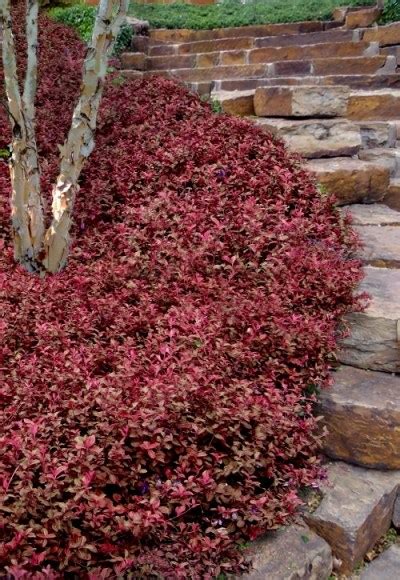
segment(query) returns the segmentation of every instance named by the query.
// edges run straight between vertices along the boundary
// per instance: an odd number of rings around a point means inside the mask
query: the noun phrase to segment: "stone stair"
[[[370,299],[365,311],[352,313],[342,322],[349,333],[343,340],[332,376],[333,386],[321,393],[316,412],[323,417],[320,427],[327,430],[324,452],[327,457],[328,483],[322,487],[323,500],[314,512],[306,512],[301,522],[252,545],[254,568],[245,578],[249,580],[286,580],[303,579],[328,580],[333,570],[342,578],[349,578],[371,548],[388,530],[396,513],[395,525],[400,529],[400,307],[400,147],[400,23],[370,27],[375,8],[342,13],[340,22],[314,22],[201,31],[163,30],[152,31],[149,38],[135,38],[134,52],[123,55],[123,75],[139,77],[154,74],[173,76],[201,94],[219,101],[225,112],[246,117],[258,126],[284,140],[288,148],[301,155],[324,191],[335,194],[342,213],[350,213],[362,244],[357,257],[363,262],[365,275],[359,291],[369,293]],[[361,580],[400,579],[400,547],[394,546],[371,563],[361,574]]]

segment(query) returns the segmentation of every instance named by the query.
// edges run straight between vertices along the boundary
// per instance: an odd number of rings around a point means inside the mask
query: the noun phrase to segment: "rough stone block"
[[[395,123],[377,122],[361,122],[359,124],[361,133],[362,147],[366,149],[375,148],[394,148],[396,144],[397,135]]]
[[[365,571],[361,575],[360,580],[394,580],[400,576],[400,545],[396,544],[389,548],[369,564]]]
[[[361,42],[357,43],[350,42],[332,43],[327,42],[318,44],[311,44],[296,46],[292,45],[281,47],[268,47],[251,50],[249,56],[249,63],[282,61],[287,60],[294,60],[328,57],[348,57],[361,56],[370,49],[370,43]]]
[[[332,570],[332,554],[329,545],[306,526],[297,525],[273,532],[265,539],[255,542],[250,549],[253,565],[253,569],[247,574],[241,576],[239,580],[328,580]]]
[[[361,137],[360,128],[355,124],[342,120],[321,119],[303,120],[257,118],[256,122],[259,126],[283,139],[290,149],[308,158],[351,156],[356,154],[359,150],[361,146]]]
[[[384,203],[388,205],[389,207],[394,209],[400,211],[400,179],[391,179],[390,182],[387,194],[384,198]]]
[[[211,97],[219,101],[224,112],[234,115],[243,116],[254,115],[254,110],[253,101],[254,91],[222,91],[220,92],[212,92]]]
[[[379,164],[360,160],[341,157],[342,158],[324,159],[318,159],[309,161],[307,165],[310,171],[314,172],[319,183],[330,193],[334,194],[340,204],[359,203],[369,203],[375,201],[381,201],[388,191],[390,176],[389,169]]]
[[[351,10],[346,14],[345,23],[345,28],[352,29],[368,27],[375,23],[380,16],[382,12],[381,8],[375,7],[370,8],[365,8],[357,10]]]
[[[377,267],[394,268],[400,268],[400,224],[393,226],[355,226],[355,229],[358,233],[363,245],[362,249],[358,253],[359,257],[366,264]]]
[[[267,76],[267,65],[263,64],[257,65],[251,65],[223,66],[196,69],[176,69],[173,71],[174,75],[184,81],[189,82],[218,81],[217,80],[245,78],[263,78]]]
[[[365,30],[363,36],[363,41],[374,41],[379,42],[381,46],[388,46],[393,45],[400,44],[400,22],[396,22],[385,26],[381,26]]]
[[[400,91],[397,89],[388,90],[383,89],[371,91],[361,91],[351,92],[348,105],[347,118],[354,120],[382,120],[386,121],[392,119],[398,119],[400,116]]]
[[[387,63],[388,59],[391,58],[384,55],[379,56],[363,57],[333,58],[317,59],[313,60],[313,73],[316,75],[346,75],[359,74],[361,70],[363,74],[373,74],[383,69]],[[394,72],[395,67],[394,67],[392,72]]]
[[[367,266],[365,270],[365,277],[358,290],[368,293],[370,301],[365,311],[361,313],[352,313],[345,318],[350,330],[350,335],[342,341],[341,349],[338,354],[340,361],[344,364],[367,369],[389,372],[400,372],[400,270],[371,267]]]
[[[242,50],[231,50],[229,51],[224,51],[220,53],[220,65],[242,65],[247,64],[247,52]]]
[[[324,415],[323,425],[327,427],[328,433],[324,440],[324,451],[329,457],[370,468],[396,470],[400,469],[400,430],[395,428],[400,424],[400,377],[384,373],[369,371],[343,366],[334,373],[334,385],[321,393],[318,405],[318,414]]]
[[[390,172],[391,177],[395,177],[399,176],[400,172],[400,150],[393,148],[388,149],[378,148],[373,149],[368,149],[360,151],[359,158],[363,160],[372,162],[379,163],[383,166],[387,167]]]
[[[400,226],[400,212],[390,208],[382,203],[376,203],[374,204],[355,204],[341,208],[341,212],[344,214],[350,214],[354,226]]]
[[[397,495],[400,479],[400,473],[370,470],[342,463],[333,463],[328,468],[328,483],[324,489],[324,498],[314,513],[306,516],[307,523],[315,532],[326,540],[331,546],[334,556],[341,562],[338,571],[343,574],[349,574],[381,536],[386,533],[390,526],[394,503]]]
[[[334,43],[348,42],[354,40],[354,32],[341,29],[339,30],[325,31],[319,32],[310,32],[306,34],[295,34],[279,36],[268,36],[255,39],[254,46],[260,48],[270,46],[296,46],[308,44],[317,44],[329,42]]]
[[[166,56],[161,56],[149,57],[148,61],[149,63],[149,69],[154,70],[184,69],[189,68],[196,66],[196,55],[168,55]]]
[[[344,116],[347,109],[349,94],[348,88],[342,87],[300,86],[285,86],[280,87],[261,87],[256,90],[254,100],[254,104],[256,115],[270,117],[329,117]]]
[[[195,63],[196,67],[201,68],[205,68],[214,67],[221,63],[219,62],[220,58],[220,52],[211,52],[207,53],[199,54],[195,56]]]
[[[195,53],[200,54],[208,52],[214,52],[234,50],[245,49],[251,49],[254,45],[255,40],[251,38],[242,37],[244,38],[230,38],[210,40],[198,41],[188,43],[184,43],[177,46],[177,50],[179,54],[186,54]]]
[[[121,58],[122,68],[127,69],[138,70],[142,71],[147,69],[148,57],[143,53],[122,53]]]

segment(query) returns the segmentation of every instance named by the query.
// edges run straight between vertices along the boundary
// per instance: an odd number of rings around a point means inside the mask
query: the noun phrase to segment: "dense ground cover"
[[[197,6],[179,3],[168,5],[147,5],[132,3],[130,9],[132,15],[150,22],[151,27],[158,28],[181,28],[204,29],[270,23],[293,22],[309,20],[330,19],[333,9],[344,4],[342,0],[285,0],[251,0],[243,4],[238,0],[226,0],[218,4],[207,6]],[[87,39],[90,35],[94,16],[95,8],[80,5],[67,8],[58,8],[51,11],[52,17],[59,21],[75,27],[83,38]],[[345,5],[363,6],[375,3],[375,0],[347,0]]]
[[[335,7],[343,6],[343,0],[251,0],[243,4],[238,0],[226,0],[217,4],[206,6],[197,6],[177,3],[172,5],[147,5],[131,3],[130,13],[149,22],[153,28],[177,28],[208,29],[258,24],[295,22],[313,20],[329,20]],[[349,6],[363,6],[375,4],[375,0],[349,0],[344,3]]]
[[[8,573],[14,578],[109,578],[122,577],[206,579],[244,567],[241,544],[287,521],[297,508],[299,491],[319,479],[317,422],[312,413],[315,390],[328,383],[328,361],[337,343],[337,319],[355,306],[351,293],[360,275],[358,263],[352,259],[353,237],[334,209],[331,199],[320,195],[312,179],[284,146],[245,121],[211,113],[209,106],[172,81],[157,79],[123,83],[116,77],[108,85],[102,105],[96,149],[85,170],[76,209],[75,242],[66,271],[40,280],[14,264],[9,231],[9,184],[7,164],[0,162],[0,575]],[[64,138],[79,85],[83,47],[71,30],[42,18],[38,104],[38,133],[43,185],[48,195],[57,167],[58,145]],[[8,125],[2,112],[0,119],[1,149],[9,142]],[[18,52],[23,53],[21,2],[17,8]]]

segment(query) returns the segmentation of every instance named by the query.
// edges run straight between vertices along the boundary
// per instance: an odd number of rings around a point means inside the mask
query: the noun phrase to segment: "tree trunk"
[[[61,153],[61,164],[60,173],[53,191],[53,219],[45,237],[45,257],[43,262],[45,269],[51,272],[56,272],[64,266],[68,255],[70,240],[70,230],[72,222],[72,214],[75,198],[79,188],[78,180],[84,163],[95,147],[94,137],[97,117],[107,69],[108,55],[112,47],[120,26],[128,8],[129,0],[101,0],[97,15],[91,43],[88,47],[83,69],[82,91],[77,105],[74,111],[71,128]]]
[[[34,102],[36,91],[36,84],[37,6],[37,0],[27,0],[28,42],[28,67],[24,95],[22,99],[18,83],[14,40],[10,10],[9,0],[0,0],[0,21],[3,32],[3,59],[5,82],[9,113],[12,131],[12,153],[10,161],[10,171],[12,192],[10,201],[13,233],[15,259],[23,264],[28,271],[38,271],[37,259],[43,243],[44,227],[44,221],[40,191],[40,179],[34,125]]]
[[[38,7],[38,0],[26,0],[28,58],[23,97],[18,86],[15,46],[10,10],[10,0],[0,0],[0,22],[3,32],[3,60],[8,109],[12,131],[12,153],[10,163],[10,172],[12,189],[11,206],[15,258],[30,272],[57,272],[65,265],[69,250],[73,206],[79,186],[78,182],[83,165],[95,147],[94,137],[98,112],[106,74],[108,58],[121,24],[127,12],[129,0],[100,0],[91,43],[88,48],[83,67],[83,76],[79,100],[74,111],[70,130],[61,152],[60,173],[53,191],[52,222],[45,233],[38,158],[35,136],[35,102],[37,79]]]

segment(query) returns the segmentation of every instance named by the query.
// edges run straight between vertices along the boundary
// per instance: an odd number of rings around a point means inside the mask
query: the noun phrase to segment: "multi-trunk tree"
[[[84,62],[80,95],[73,113],[71,126],[64,145],[60,149],[60,171],[52,192],[52,222],[47,225],[45,221],[40,183],[40,172],[35,133],[35,100],[37,84],[38,50],[38,28],[39,0],[26,0],[26,13],[27,61],[24,87],[19,87],[14,35],[12,31],[12,20],[9,0],[0,0],[0,25],[2,30],[3,62],[8,113],[12,131],[11,153],[9,162],[11,182],[10,202],[15,259],[31,273],[58,272],[65,264],[68,256],[74,203],[79,187],[79,177],[85,162],[95,147],[94,137],[98,112],[107,69],[107,62],[120,26],[126,14],[129,0],[100,0],[91,41],[88,46]]]

